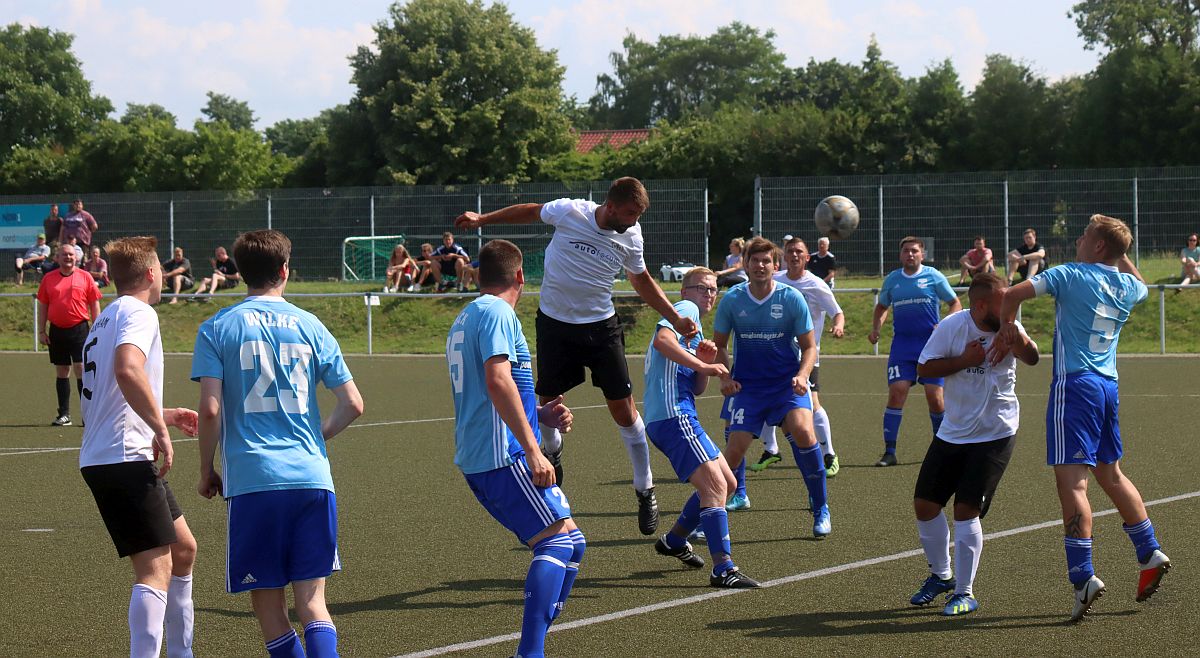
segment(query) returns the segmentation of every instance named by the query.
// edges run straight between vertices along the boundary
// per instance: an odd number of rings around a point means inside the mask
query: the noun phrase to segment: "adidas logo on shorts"
[[[248,573],[242,580],[241,583],[243,585],[256,583],[257,581],[253,576],[253,575]]]
[[[1086,459],[1086,455],[1083,454],[1082,451],[1077,451],[1072,457],[1072,459]]]

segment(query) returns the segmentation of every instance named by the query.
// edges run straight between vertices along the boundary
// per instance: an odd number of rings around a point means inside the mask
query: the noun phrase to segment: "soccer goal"
[[[382,280],[385,276],[391,254],[396,245],[405,243],[405,235],[385,235],[383,236],[352,236],[344,239],[342,249],[342,279],[346,281],[363,281]]]

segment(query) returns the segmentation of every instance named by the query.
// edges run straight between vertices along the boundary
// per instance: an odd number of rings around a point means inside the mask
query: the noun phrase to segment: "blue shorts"
[[[929,378],[919,377],[917,373],[917,366],[920,355],[929,336],[906,336],[900,335],[894,337],[889,353],[887,372],[888,385],[898,381],[914,382],[922,385],[929,384],[939,386],[944,386],[944,378]]]
[[[1064,376],[1055,376],[1051,384],[1046,423],[1047,461],[1048,465],[1073,464],[1086,464],[1094,467],[1098,463],[1112,464],[1123,456],[1118,414],[1119,398],[1117,381],[1091,373],[1078,373]]]
[[[809,393],[798,395],[794,392],[789,379],[787,384],[775,389],[757,389],[749,390],[744,388],[730,401],[730,432],[741,431],[761,435],[765,426],[781,426],[788,413],[794,409],[805,409],[812,410],[811,397]]]
[[[720,452],[705,432],[699,421],[694,415],[685,414],[676,417],[653,422],[646,426],[646,433],[651,442],[666,455],[681,482],[687,482],[693,473],[704,463],[716,459]]]
[[[726,426],[730,425],[732,415],[734,400],[734,396],[725,396],[723,400],[720,413],[720,418],[725,421]],[[767,436],[772,430],[772,426],[765,423],[758,432],[753,432],[757,437],[761,438]]]
[[[489,471],[464,475],[469,486],[481,504],[500,524],[513,533],[524,544],[547,528],[564,519],[571,518],[570,505],[558,485],[542,488],[533,484],[531,474],[522,455],[520,460],[506,467]]]
[[[292,582],[325,578],[341,568],[337,552],[337,514],[335,493],[324,489],[291,489],[249,493],[231,497],[228,502],[228,522],[226,586],[228,592],[235,593],[252,590],[282,588]]]

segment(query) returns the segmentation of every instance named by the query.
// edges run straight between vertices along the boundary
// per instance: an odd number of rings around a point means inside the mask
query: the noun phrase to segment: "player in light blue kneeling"
[[[242,233],[233,244],[234,258],[249,289],[245,301],[221,310],[202,324],[196,337],[191,376],[201,387],[199,412],[200,494],[208,498],[221,494],[228,500],[226,589],[231,593],[248,591],[269,655],[274,658],[337,657],[337,635],[324,598],[325,578],[340,569],[337,548],[337,509],[325,443],[362,414],[363,402],[335,339],[317,317],[282,298],[289,274],[290,240],[277,230]],[[322,421],[315,386],[318,382],[329,388],[337,400],[334,412]],[[289,620],[285,588],[291,583],[297,614],[304,625],[304,648]],[[213,457],[219,444],[223,474],[216,473]]]
[[[809,378],[816,359],[816,342],[807,303],[799,291],[790,286],[778,284],[773,278],[781,258],[781,250],[769,240],[756,238],[748,243],[743,251],[749,281],[733,287],[719,303],[714,325],[714,341],[718,350],[718,363],[727,364],[730,336],[736,340],[736,358],[731,375],[722,376],[722,394],[732,395],[730,434],[725,453],[726,463],[737,464],[742,461],[753,437],[765,424],[783,427],[790,436],[793,453],[809,493],[810,507],[814,515],[813,534],[820,539],[831,533],[823,457],[815,436],[809,385]]]
[[[479,253],[479,285],[482,295],[464,308],[451,327],[445,346],[455,406],[455,464],[461,469],[473,493],[492,516],[535,553],[525,582],[523,623],[517,654],[518,658],[542,658],[548,628],[562,610],[577,575],[585,547],[584,537],[573,521],[568,501],[555,482],[554,468],[539,448],[539,423],[566,433],[571,428],[572,416],[559,396],[538,407],[529,350],[515,308],[524,284],[521,250],[510,242],[498,239],[489,241]]]
[[[654,545],[657,553],[678,559],[689,567],[700,568],[705,561],[694,553],[686,537],[698,527],[703,527],[708,548],[713,561],[710,583],[713,587],[744,588],[760,587],[759,583],[741,572],[732,560],[727,511],[724,507],[727,493],[737,485],[734,476],[724,458],[700,424],[695,406],[695,395],[703,393],[710,377],[728,376],[728,369],[715,361],[717,357],[716,345],[699,334],[689,339],[679,334],[667,319],[659,322],[646,354],[644,412],[648,438],[670,461],[681,482],[690,482],[695,489],[671,531],[661,536]],[[700,267],[687,272],[682,281],[682,300],[673,305],[680,316],[691,318],[699,328],[701,317],[713,308],[718,290],[716,276],[710,269]]]
[[[938,323],[941,301],[948,304],[948,314],[961,310],[962,306],[946,278],[938,270],[922,265],[925,252],[923,239],[907,235],[901,240],[900,251],[901,268],[890,272],[881,286],[878,302],[873,310],[872,329],[867,339],[873,344],[878,342],[882,325],[887,316],[889,307],[893,308],[893,326],[894,334],[887,365],[888,399],[883,418],[883,436],[885,451],[875,465],[884,467],[897,465],[896,447],[905,404],[909,390],[914,383],[924,386],[934,436],[936,436],[944,415],[943,378],[927,378],[918,376],[917,363],[922,350]]]
[[[1156,591],[1170,564],[1157,540],[1140,493],[1119,467],[1123,451],[1119,425],[1116,356],[1119,335],[1133,308],[1149,296],[1143,277],[1126,254],[1133,239],[1129,229],[1122,220],[1095,214],[1077,243],[1076,261],[1046,270],[1007,291],[1002,309],[1000,340],[1016,343],[1018,329],[1014,321],[1021,302],[1037,295],[1050,294],[1055,298],[1054,370],[1047,409],[1047,463],[1053,466],[1064,522],[1068,576],[1075,589],[1071,621],[1078,621],[1089,612],[1094,601],[1106,590],[1103,582],[1095,576],[1092,560],[1092,513],[1087,494],[1089,469],[1120,513],[1124,529],[1133,544],[1140,567],[1135,601],[1145,601]]]

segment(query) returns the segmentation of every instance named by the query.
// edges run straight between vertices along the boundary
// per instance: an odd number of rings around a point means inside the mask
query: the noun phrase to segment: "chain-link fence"
[[[268,227],[284,231],[293,242],[292,268],[301,280],[337,279],[342,277],[342,242],[346,237],[402,234],[414,255],[423,241],[439,245],[443,231],[453,231],[453,219],[467,209],[486,212],[516,203],[547,202],[561,197],[586,198],[603,203],[609,182],[519,184],[262,190],[243,192],[180,192],[81,195],[87,209],[102,227],[93,240],[99,243],[123,235],[156,235],[161,258],[167,259],[173,246],[183,247],[197,275],[201,277],[216,246],[230,246],[239,232]],[[707,193],[705,180],[644,180],[652,205],[642,219],[647,266],[655,274],[663,263],[681,261],[707,262]],[[554,229],[546,224],[538,223],[525,226],[490,226],[475,234],[455,236],[473,256],[487,239],[501,237],[511,240],[527,252],[534,274],[540,274],[541,255]],[[56,203],[63,206],[77,195],[0,196],[0,207],[40,207],[43,212]],[[40,227],[40,217],[11,219],[25,224],[30,244],[34,225]],[[29,245],[20,242],[3,247],[23,249]]]
[[[1100,213],[1124,219],[1134,232],[1133,255],[1136,261],[1148,254],[1178,254],[1188,234],[1200,229],[1196,208],[1200,207],[1200,167],[1139,169],[1077,170],[787,178],[760,178],[755,185],[755,229],[760,235],[777,240],[787,233],[816,240],[811,216],[819,200],[835,193],[851,198],[861,211],[857,233],[830,246],[841,266],[858,273],[883,273],[897,267],[900,238],[913,234],[926,239],[927,263],[943,269],[952,268],[977,236],[983,236],[994,254],[997,267],[1004,267],[1004,255],[1021,243],[1024,229],[1035,228],[1040,243],[1046,247],[1051,265],[1073,258],[1075,241],[1092,214]]]

